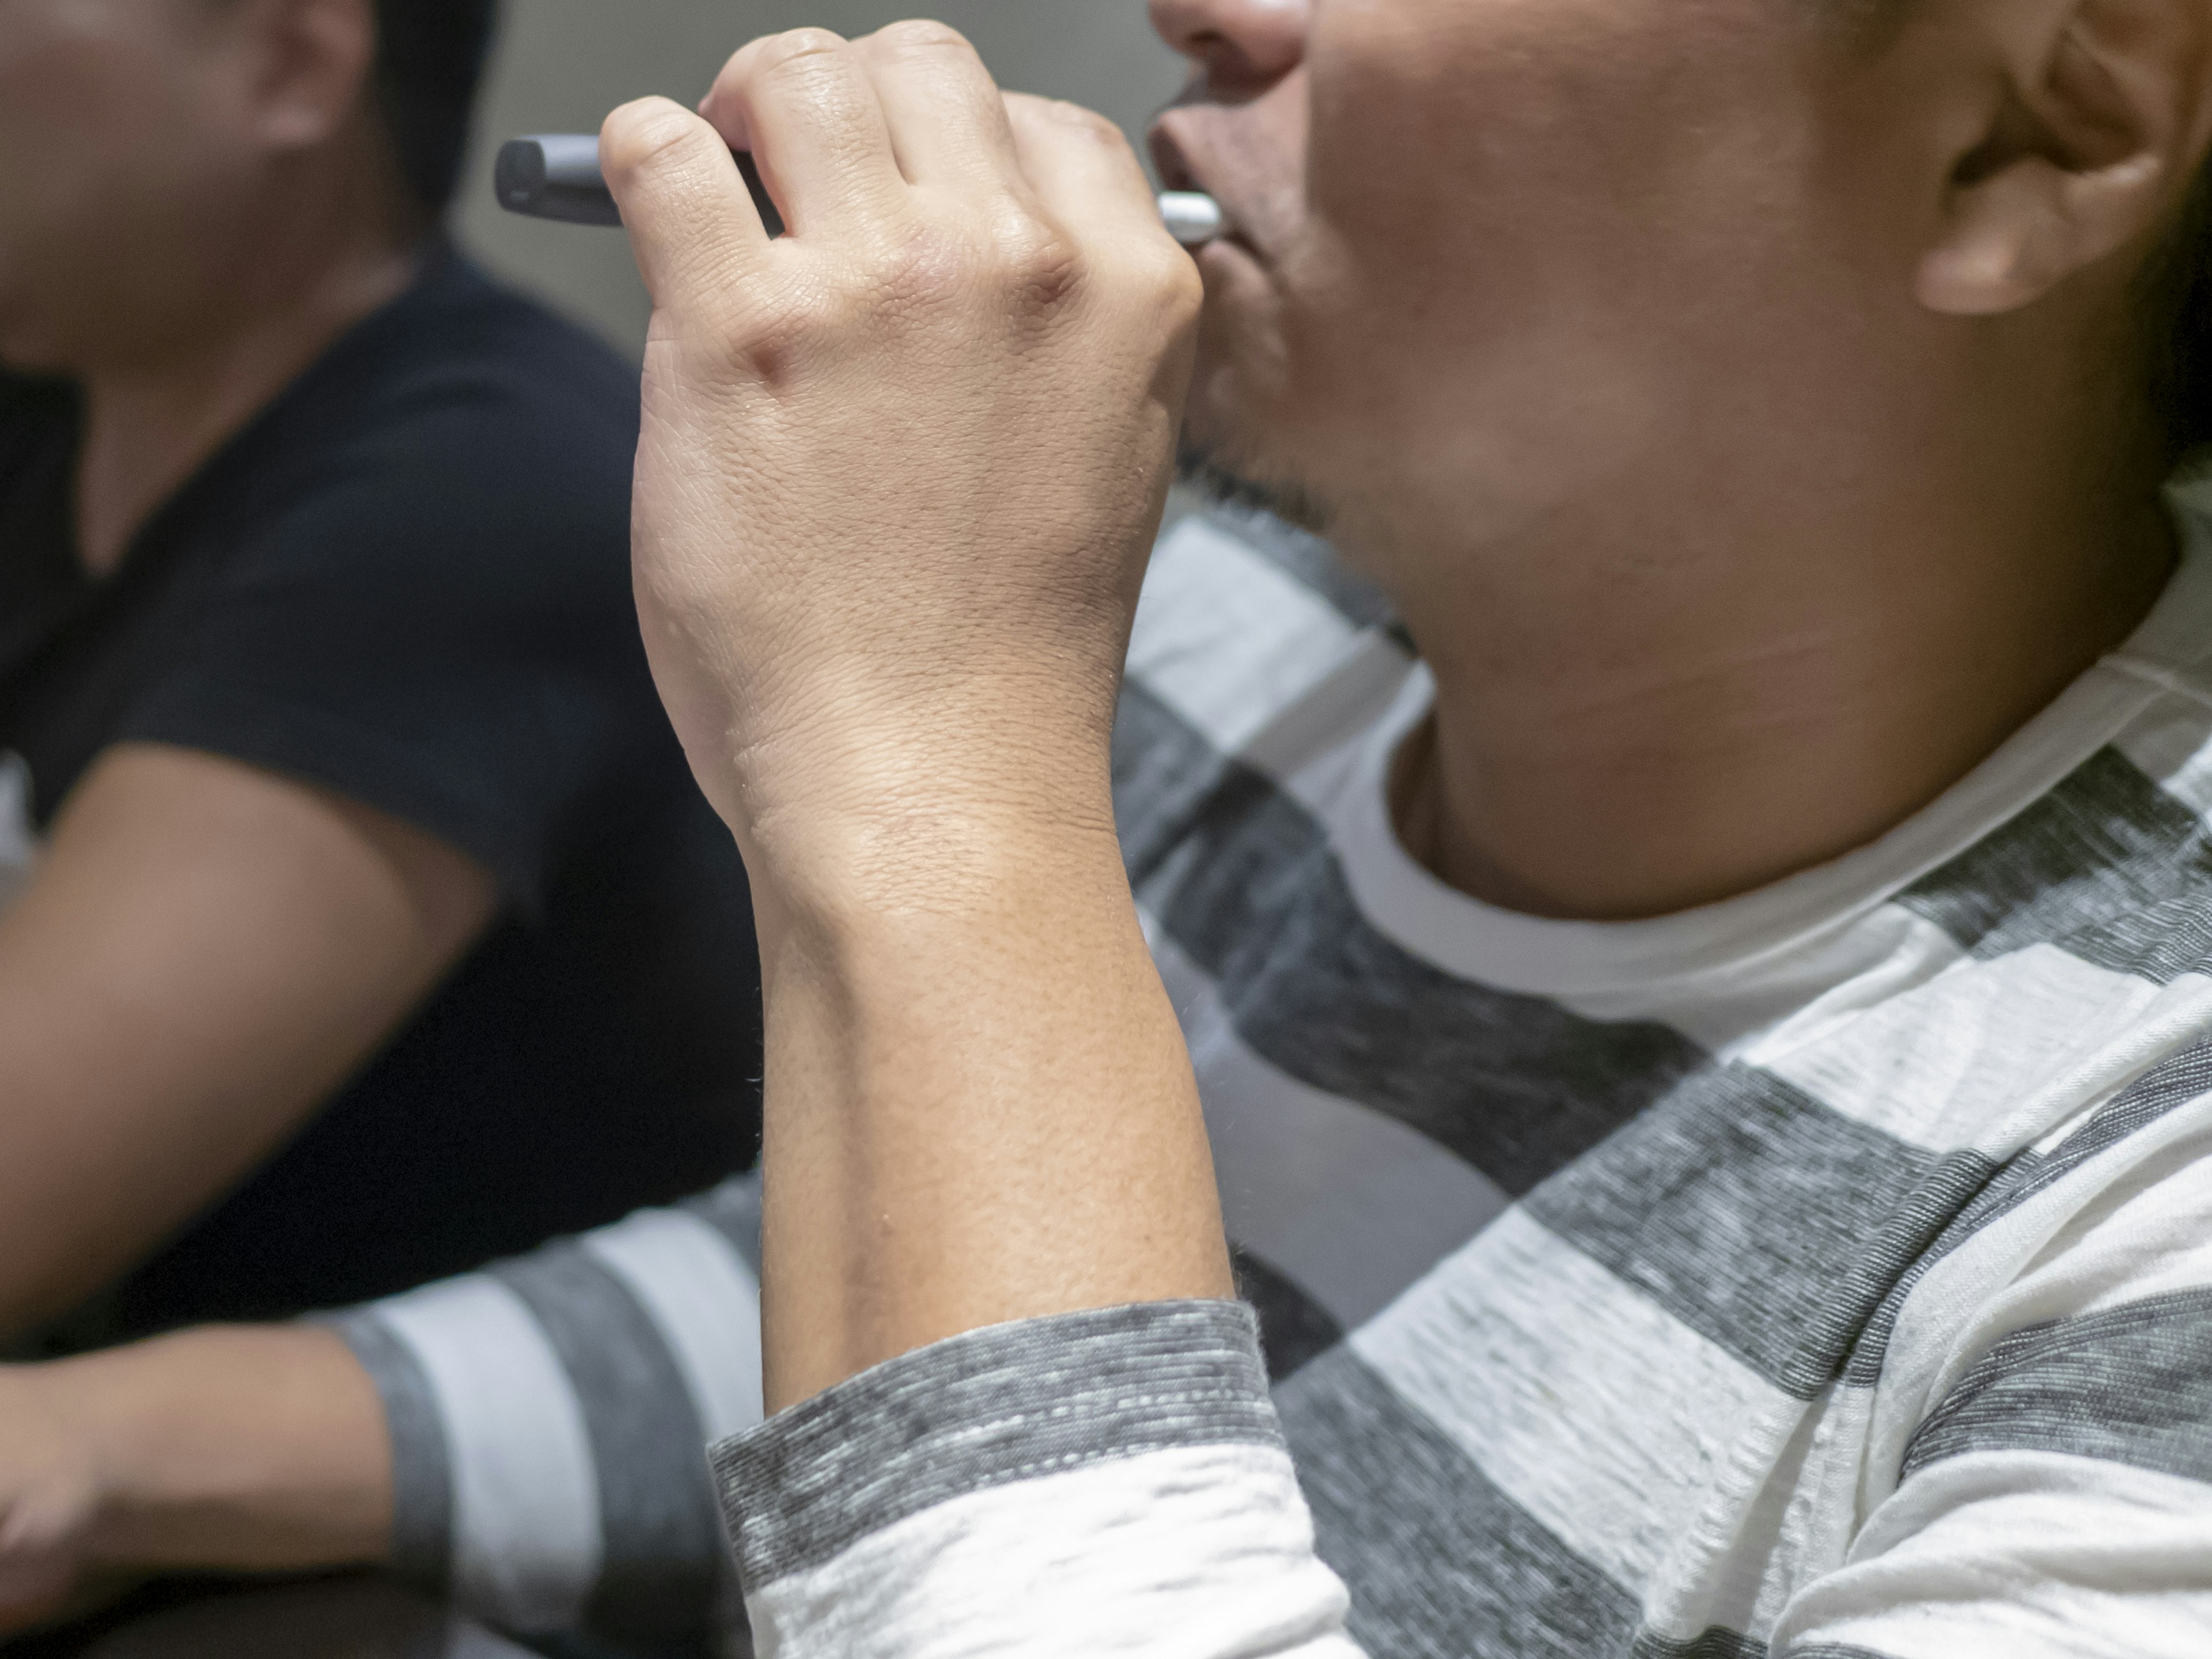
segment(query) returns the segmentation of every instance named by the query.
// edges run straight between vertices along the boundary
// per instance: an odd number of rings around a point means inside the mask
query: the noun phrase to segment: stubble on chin
[[[1328,537],[1336,515],[1297,475],[1281,468],[1262,466],[1218,447],[1200,444],[1186,431],[1176,457],[1178,483],[1200,494],[1215,504],[1261,510],[1321,537]]]

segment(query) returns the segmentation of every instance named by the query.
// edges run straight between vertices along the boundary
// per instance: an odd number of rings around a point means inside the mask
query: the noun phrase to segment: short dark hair
[[[374,97],[409,193],[428,218],[441,218],[453,198],[469,134],[471,116],[497,15],[498,0],[374,0],[379,45],[373,77]]]

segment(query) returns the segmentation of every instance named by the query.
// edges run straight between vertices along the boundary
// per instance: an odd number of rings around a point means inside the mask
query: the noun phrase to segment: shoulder
[[[75,406],[73,396],[62,385],[0,371],[0,488],[14,478],[21,470],[46,454],[73,428]]]
[[[428,586],[447,593],[474,589],[509,606],[569,594],[597,603],[627,584],[629,490],[637,430],[637,374],[600,343],[532,302],[495,286],[455,257],[410,295],[345,337],[269,412],[249,439],[237,532],[228,556],[234,580],[261,587],[275,578]]]
[[[395,469],[439,483],[465,498],[516,504],[511,494],[518,482],[573,504],[614,483],[625,507],[638,424],[639,374],[599,341],[535,302],[492,283],[457,255],[447,255],[416,290],[341,342],[298,388],[301,431],[328,430],[332,449],[356,465]]]

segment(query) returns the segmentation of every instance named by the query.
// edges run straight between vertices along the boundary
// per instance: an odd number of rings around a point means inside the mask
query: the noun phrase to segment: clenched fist
[[[1201,291],[1195,267],[1160,226],[1148,182],[1118,131],[1071,106],[1001,94],[966,40],[937,24],[902,24],[856,42],[809,30],[757,40],[729,61],[697,116],[659,99],[617,110],[602,131],[602,157],[653,298],[633,533],[641,621],[659,684],[702,787],[738,835],[766,906],[957,905],[983,843],[1112,836],[1106,752],[1129,618],[1168,482]],[[729,154],[750,149],[789,229],[771,241]]]

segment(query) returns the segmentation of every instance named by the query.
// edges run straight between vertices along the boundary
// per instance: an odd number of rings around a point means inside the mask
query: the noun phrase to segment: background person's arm
[[[0,1638],[101,1585],[167,1571],[283,1571],[377,1562],[477,1618],[514,1631],[589,1631],[619,1645],[679,1646],[712,1632],[727,1614],[728,1560],[702,1447],[760,1421],[757,1182],[741,1176],[679,1206],[649,1210],[523,1257],[339,1313],[313,1326],[204,1328],[53,1364],[0,1369]],[[580,1422],[583,1435],[548,1443],[544,1423]]]
[[[337,1334],[306,1326],[200,1329],[46,1366],[0,1368],[0,1638],[62,1612],[103,1581],[165,1569],[283,1571],[380,1561],[389,1547],[392,1450],[376,1389]]]
[[[131,744],[102,757],[65,802],[32,883],[0,918],[0,1328],[4,1336],[59,1315],[120,1273],[267,1158],[374,1050],[483,929],[496,903],[493,879],[473,861],[422,832],[343,798],[201,751]]]

